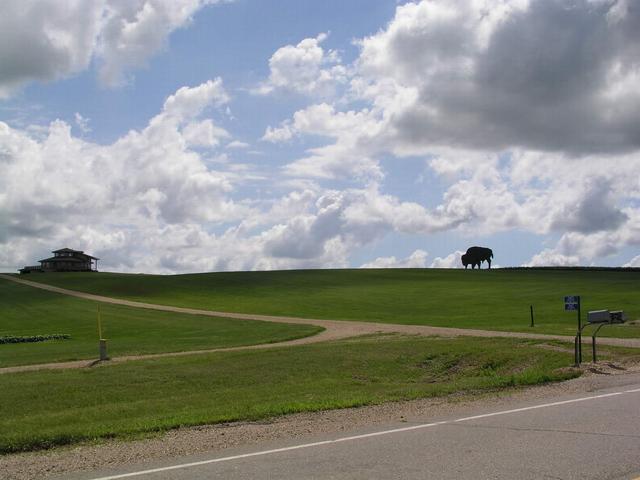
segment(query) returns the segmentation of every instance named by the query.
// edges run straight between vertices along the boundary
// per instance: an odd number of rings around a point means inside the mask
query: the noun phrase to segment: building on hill
[[[40,266],[26,266],[18,271],[23,274],[34,272],[65,272],[88,271],[97,271],[97,262],[99,259],[80,251],[67,248],[63,248],[52,252],[54,256],[46,259],[40,260]]]

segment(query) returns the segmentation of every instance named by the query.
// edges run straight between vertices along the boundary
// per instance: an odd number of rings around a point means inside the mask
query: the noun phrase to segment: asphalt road
[[[294,443],[274,443],[185,458],[169,459],[161,463],[82,475],[71,478],[102,480],[131,478],[144,480],[229,479],[536,479],[637,479],[640,475],[640,373],[613,377],[604,388],[576,395],[548,397],[529,403],[519,401],[491,410],[478,406],[461,416],[459,411],[445,418],[413,418],[406,422],[330,436],[310,438]]]

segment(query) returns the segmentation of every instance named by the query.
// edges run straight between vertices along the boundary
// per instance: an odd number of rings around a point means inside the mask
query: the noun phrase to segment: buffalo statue
[[[466,270],[469,264],[470,265],[471,265],[474,270],[476,265],[480,268],[480,262],[474,262],[469,255],[465,253],[461,257],[461,261]]]
[[[487,261],[489,270],[491,267],[491,260],[493,257],[493,253],[491,249],[484,247],[474,246],[467,249],[466,253],[461,256],[461,261],[466,270],[468,265],[471,265],[473,270],[477,264],[479,270],[483,261]]]

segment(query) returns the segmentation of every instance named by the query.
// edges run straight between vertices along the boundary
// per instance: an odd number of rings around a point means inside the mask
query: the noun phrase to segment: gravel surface
[[[451,416],[464,416],[481,408],[487,411],[497,410],[515,401],[533,402],[564,394],[580,394],[606,387],[613,376],[640,372],[640,365],[612,365],[600,364],[596,366],[585,365],[585,374],[581,377],[565,382],[533,387],[486,393],[482,395],[455,395],[444,398],[426,399],[403,402],[392,402],[374,406],[288,415],[266,421],[254,422],[243,422],[177,429],[150,439],[131,441],[110,440],[96,445],[83,445],[70,448],[60,448],[50,451],[0,456],[0,476],[5,480],[34,480],[68,475],[74,472],[88,471],[134,464],[141,464],[155,460],[188,455],[207,453],[223,455],[225,449],[253,445],[264,441],[297,440],[321,434],[338,434],[356,429],[386,425],[399,422],[421,422]]]

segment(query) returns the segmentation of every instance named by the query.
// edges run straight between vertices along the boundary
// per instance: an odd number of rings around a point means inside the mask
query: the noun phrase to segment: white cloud
[[[254,93],[263,94],[268,94],[276,90],[286,90],[307,95],[329,96],[335,92],[336,86],[347,81],[347,71],[340,63],[340,59],[335,51],[325,51],[320,44],[326,40],[328,34],[323,33],[314,38],[308,38],[304,39],[296,45],[287,45],[278,49],[269,60],[270,74],[268,80],[255,89]]]
[[[55,122],[44,130],[37,126],[18,130],[0,122],[0,243],[19,259],[25,258],[26,239],[37,237],[65,241],[81,238],[87,248],[101,249],[123,267],[161,271],[347,266],[352,251],[392,232],[423,235],[454,230],[469,236],[517,230],[560,239],[530,259],[530,265],[563,265],[594,262],[640,244],[640,96],[637,86],[640,75],[640,13],[625,1],[542,2],[487,0],[424,1],[400,4],[392,21],[378,32],[357,42],[361,53],[352,65],[344,65],[335,52],[327,51],[324,34],[277,50],[270,59],[270,76],[260,87],[261,93],[298,93],[312,97],[314,102],[266,130],[261,140],[276,143],[296,139],[296,147],[310,139],[313,145],[276,172],[255,174],[215,149],[223,142],[230,149],[247,147],[206,115],[207,109],[230,101],[219,79],[176,91],[144,129],[130,132],[109,145],[94,144],[73,136],[67,123]],[[205,2],[134,1],[126,4],[103,1],[95,3],[69,2],[54,12],[49,1],[32,16],[39,28],[26,30],[13,2],[6,8],[17,21],[0,20],[0,64],[11,66],[0,71],[0,95],[32,79],[48,80],[78,73],[95,61],[103,80],[115,84],[162,46],[172,31],[185,25]],[[402,161],[422,161],[428,172],[423,203],[385,193],[386,172],[402,170]],[[269,182],[259,194],[237,192],[237,182]],[[460,251],[432,261],[432,267],[458,267]],[[21,58],[8,45],[18,40],[28,46]],[[409,260],[380,256],[380,261],[399,263]],[[79,187],[68,188],[70,177],[78,178]],[[350,189],[335,190],[342,180]],[[79,115],[77,127],[87,126]]]
[[[138,67],[163,48],[170,34],[177,29],[189,24],[194,14],[207,4],[218,3],[219,0],[130,0],[125,2],[108,1],[104,11],[105,19],[98,41],[97,52],[100,63],[99,73],[101,81],[107,85],[116,85],[124,81],[123,73],[134,67]]]
[[[363,264],[360,268],[426,268],[426,261],[428,253],[422,250],[418,249],[409,256],[403,259],[398,259],[394,256],[388,257],[379,257],[370,262]]]
[[[462,268],[461,256],[466,252],[456,251],[444,257],[436,257],[432,263],[430,267],[433,268]]]
[[[624,212],[628,219],[625,224],[611,231],[606,230],[585,232],[575,231],[565,232],[553,248],[546,249],[531,260],[529,265],[541,265],[545,264],[554,265],[589,264],[600,261],[606,257],[618,254],[621,250],[627,247],[640,247],[640,209],[626,208]]]
[[[113,86],[124,82],[128,71],[138,68],[163,48],[172,32],[188,24],[195,13],[208,4],[217,3],[219,0],[97,0],[93,1],[69,0],[62,2],[55,0],[4,0],[0,23],[0,98],[9,96],[21,86],[31,81],[49,81],[71,76],[89,68],[93,60],[99,65],[99,78],[104,85]]]
[[[325,103],[310,106],[294,113],[292,121],[285,121],[277,128],[267,127],[263,140],[274,142],[282,142],[302,134],[333,138],[335,143],[308,150],[309,155],[292,162],[285,167],[285,173],[290,176],[322,178],[326,179],[352,177],[363,179],[378,179],[383,176],[377,161],[368,152],[375,153],[380,124],[368,110],[358,111],[336,112],[334,106]]]
[[[87,133],[91,132],[91,128],[89,127],[90,119],[83,117],[79,112],[75,112],[74,117],[76,125],[80,130],[83,133]]]
[[[572,204],[566,205],[557,213],[550,228],[587,233],[615,230],[628,220],[628,216],[616,205],[610,182],[600,176],[589,180],[580,197],[574,198]]]
[[[627,263],[622,266],[627,267],[640,268],[640,254],[632,259]]]
[[[79,0],[61,3],[54,0],[35,2],[20,0],[8,0],[3,2],[0,22],[0,97],[6,97],[19,86],[33,79],[46,81],[74,74],[87,68],[95,51],[98,35],[100,31],[103,2],[86,2]]]
[[[208,106],[219,106],[228,102],[230,98],[224,89],[222,79],[218,77],[214,80],[210,80],[196,87],[182,87],[166,99],[163,108],[163,113],[180,121],[199,116]]]
[[[100,145],[85,141],[73,136],[69,125],[59,120],[51,123],[43,137],[31,135],[0,122],[0,222],[0,243],[7,245],[21,244],[21,239],[35,236],[57,244],[72,244],[85,237],[84,244],[100,248],[107,248],[95,237],[115,235],[122,243],[143,231],[153,236],[151,229],[165,229],[167,225],[200,222],[215,224],[241,218],[250,209],[227,198],[232,189],[231,174],[209,169],[200,154],[190,149],[191,145],[216,145],[215,137],[229,135],[209,119],[202,120],[196,117],[208,105],[223,102],[224,94],[220,82],[214,81],[192,88],[182,88],[167,100],[163,112],[151,119],[147,127],[139,131],[131,131],[110,145]],[[185,106],[192,108],[187,116]]]
[[[254,268],[299,268],[325,266],[341,267],[348,266],[350,253],[361,246],[369,244],[393,231],[408,233],[429,233],[442,228],[441,220],[432,217],[427,210],[416,204],[400,201],[394,197],[382,194],[374,187],[366,189],[351,189],[342,191],[308,190],[293,192],[277,201],[271,209],[244,220],[237,231],[252,231],[262,226],[267,227],[254,237],[254,245],[259,244],[260,255],[255,259]],[[403,262],[417,267],[426,265],[426,255],[418,251]]]
[[[261,140],[273,143],[280,143],[285,142],[293,138],[296,133],[291,125],[291,123],[285,120],[279,127],[275,127],[267,126],[264,134]]]
[[[401,201],[395,197],[381,193],[375,183],[364,189],[327,190],[303,181],[304,189],[290,192],[281,197],[253,200],[249,197],[232,200],[237,183],[252,177],[252,171],[238,176],[229,160],[213,163],[206,152],[214,151],[220,139],[231,136],[210,118],[202,118],[210,106],[223,105],[228,99],[220,80],[213,80],[194,87],[183,87],[167,98],[161,111],[142,130],[133,130],[110,144],[101,145],[73,136],[70,125],[59,120],[34,134],[0,123],[0,267],[13,269],[47,255],[50,249],[63,245],[82,249],[100,257],[102,268],[126,271],[168,272],[214,270],[330,267],[347,267],[353,250],[376,240],[391,232],[428,233],[447,227],[449,220],[415,203]],[[405,261],[410,265],[423,265],[426,257],[417,252]]]
[[[238,150],[246,149],[250,148],[251,144],[237,140],[235,140],[230,142],[226,145],[227,150],[228,149],[240,149]]]
[[[462,228],[474,233],[486,234],[519,228],[539,234],[608,232],[624,238],[638,207],[632,200],[639,198],[640,144],[640,97],[635,86],[640,75],[639,48],[640,14],[623,2],[506,2],[495,0],[438,2],[427,0],[399,5],[391,22],[377,33],[359,41],[360,56],[350,68],[351,91],[333,104],[321,103],[300,110],[276,128],[269,127],[265,136],[274,141],[306,136],[325,136],[330,143],[310,149],[307,155],[288,164],[283,171],[294,178],[336,179],[383,182],[384,176],[379,159],[383,156],[424,156],[429,168],[447,187],[440,204],[430,213],[446,220],[447,228]],[[359,111],[344,106],[359,105]],[[392,168],[402,168],[398,159]]]
[[[640,17],[634,9],[618,9],[615,23],[607,15],[616,8],[616,2],[519,2],[456,0],[449,2],[422,1],[398,6],[394,20],[385,29],[361,41],[362,51],[357,65],[359,92],[394,115],[388,130],[398,148],[427,149],[437,145],[499,150],[516,147],[538,150],[584,153],[621,151],[638,147],[638,135],[629,122],[638,118],[640,96],[630,86],[640,70],[638,58],[638,27]]]
[[[513,148],[584,153],[624,151],[639,146],[638,131],[629,126],[638,122],[640,96],[632,86],[640,74],[638,35],[640,17],[634,9],[625,9],[613,2],[586,2],[570,5],[565,1],[542,2],[487,0],[456,0],[445,2],[425,1],[398,5],[395,16],[385,29],[359,41],[361,53],[353,68],[352,93],[360,101],[369,101],[383,123],[386,149],[399,154],[431,153],[435,148],[500,151]],[[608,13],[617,10],[615,23],[608,19]]]
[[[352,223],[356,225],[389,225],[394,231],[415,234],[429,234],[453,228],[459,223],[459,219],[442,209],[429,210],[416,202],[400,201],[397,197],[380,193],[377,185],[373,184],[365,190],[358,191],[358,201],[353,202],[345,211],[345,217]]]
[[[188,144],[194,146],[206,146],[211,147],[219,145],[221,139],[227,138],[230,136],[228,132],[222,128],[215,125],[211,120],[208,119],[200,122],[193,122],[186,125],[182,131],[183,137]]]
[[[573,255],[565,255],[551,249],[546,249],[533,256],[531,260],[523,266],[533,267],[546,266],[575,266],[580,264],[580,257]]]

